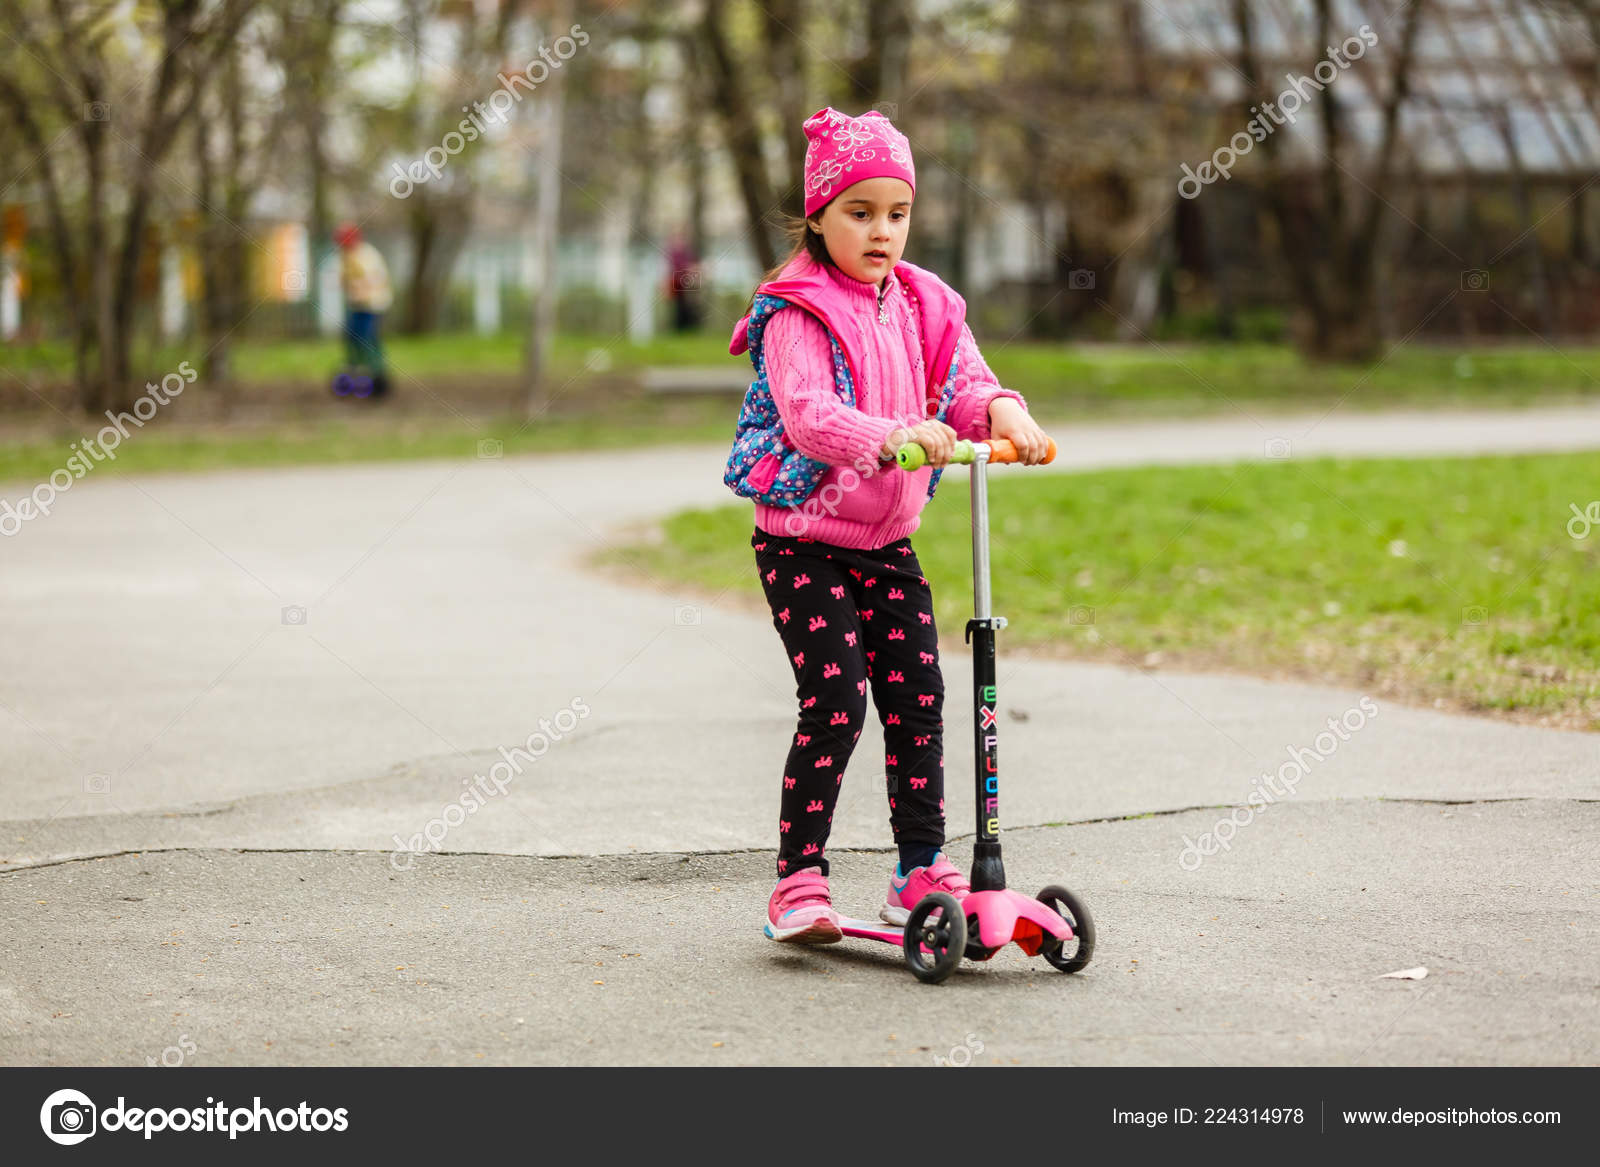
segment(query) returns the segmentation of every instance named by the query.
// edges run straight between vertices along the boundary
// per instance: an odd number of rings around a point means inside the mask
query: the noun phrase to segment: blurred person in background
[[[667,295],[673,307],[673,328],[677,332],[693,331],[699,327],[701,319],[701,271],[699,259],[690,243],[681,233],[673,237],[668,257],[671,269],[668,280]]]
[[[392,304],[392,290],[387,266],[378,250],[363,239],[359,227],[347,222],[339,227],[334,238],[341,251],[341,285],[345,301],[347,362],[352,369],[363,368],[372,378],[371,397],[385,397],[388,388],[380,336],[381,317]]]

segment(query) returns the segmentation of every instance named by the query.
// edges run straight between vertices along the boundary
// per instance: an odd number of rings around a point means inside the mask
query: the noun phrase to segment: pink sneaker
[[[901,876],[898,863],[892,875],[885,905],[880,911],[880,918],[893,925],[904,925],[909,917],[910,911],[922,899],[932,892],[945,892],[954,896],[958,901],[964,899],[971,891],[969,879],[940,852],[929,866],[913,868],[909,874]]]
[[[827,879],[818,867],[808,867],[793,873],[778,882],[768,904],[768,921],[764,928],[765,935],[774,941],[819,944],[840,942],[843,938],[838,918],[831,905],[831,895]]]

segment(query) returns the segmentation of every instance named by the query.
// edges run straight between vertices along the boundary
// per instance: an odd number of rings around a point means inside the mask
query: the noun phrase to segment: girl
[[[756,500],[752,545],[765,594],[797,681],[798,721],[782,776],[776,885],[764,932],[771,940],[828,944],[843,938],[830,898],[824,849],[843,773],[866,717],[868,687],[884,730],[890,818],[899,857],[880,916],[902,924],[919,899],[934,890],[965,896],[970,884],[941,851],[944,840],[942,687],[931,594],[909,540],[956,439],[1010,438],[1025,464],[1043,460],[1049,439],[1028,415],[1021,395],[998,386],[964,322],[964,301],[930,272],[901,261],[916,188],[909,141],[876,110],[855,119],[827,107],[805,121],[804,216],[793,255],[761,284],[733,336],[732,353],[751,352],[758,376],[746,399],[726,479],[737,493]],[[911,474],[897,469],[893,455],[908,440],[921,443],[930,466]]]

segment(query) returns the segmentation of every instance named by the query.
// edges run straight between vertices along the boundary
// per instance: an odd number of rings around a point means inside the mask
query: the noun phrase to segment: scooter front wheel
[[[903,944],[907,967],[924,983],[941,983],[953,973],[960,962],[966,947],[967,927],[959,902],[948,893],[934,892],[923,898],[912,910],[905,925]]]
[[[1063,941],[1047,937],[1040,953],[1049,964],[1063,973],[1074,973],[1084,968],[1091,960],[1095,944],[1095,931],[1093,921],[1087,909],[1074,893],[1059,885],[1049,885],[1035,897],[1065,919],[1071,927],[1074,935],[1072,941]]]

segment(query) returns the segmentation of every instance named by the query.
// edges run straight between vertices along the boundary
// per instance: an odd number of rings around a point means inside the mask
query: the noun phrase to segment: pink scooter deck
[[[870,938],[899,946],[903,944],[904,926],[889,924],[880,920],[864,920],[840,916],[839,921],[843,934],[848,937]]]

